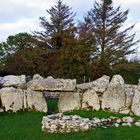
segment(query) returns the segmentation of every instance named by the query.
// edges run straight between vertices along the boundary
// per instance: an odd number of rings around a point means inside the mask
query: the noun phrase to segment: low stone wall
[[[135,122],[133,118],[129,116],[121,118],[116,117],[102,118],[94,118],[90,119],[86,118],[83,118],[77,115],[73,115],[67,116],[60,113],[54,115],[44,116],[42,120],[42,131],[44,131],[46,133],[65,133],[83,131],[87,131],[94,128],[99,127],[108,128],[106,127],[113,126],[117,127],[122,126],[128,126],[130,127],[134,125],[140,127],[140,120],[136,122]]]

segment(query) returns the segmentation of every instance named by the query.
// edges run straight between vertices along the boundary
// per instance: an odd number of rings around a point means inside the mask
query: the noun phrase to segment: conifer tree
[[[116,8],[113,7],[113,3],[112,0],[102,0],[99,2],[95,2],[94,6],[88,13],[86,17],[85,23],[88,23],[92,29],[92,34],[94,38],[95,42],[94,42],[96,47],[98,48],[96,52],[98,52],[96,54],[98,57],[97,69],[104,71],[111,69],[113,65],[114,65],[118,62],[124,59],[130,54],[134,53],[136,50],[135,46],[139,41],[140,40],[135,40],[135,32],[134,34],[132,30],[134,27],[134,25],[125,28],[123,25],[126,22],[129,11],[130,10],[127,10],[123,12],[120,10],[120,6]]]

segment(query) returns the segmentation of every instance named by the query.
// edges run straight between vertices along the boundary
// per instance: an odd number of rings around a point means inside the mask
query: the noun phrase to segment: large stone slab
[[[36,79],[31,81],[30,83],[29,81],[28,88],[35,91],[46,91],[44,90],[49,91],[74,91],[76,88],[76,80],[64,79],[55,79],[51,77],[44,79],[39,78],[41,79]]]
[[[8,87],[12,86],[17,87],[21,86],[21,85],[26,83],[26,79],[25,75],[17,76],[11,75],[7,75],[9,76],[5,76],[3,79],[4,83],[3,81],[3,85],[4,87]]]
[[[7,88],[2,88],[0,91],[0,96],[2,104],[2,107],[5,108],[6,113],[8,111],[16,112],[19,111],[23,109],[23,96],[24,98],[23,91],[20,89],[16,89],[12,87],[5,87]]]
[[[97,93],[93,90],[87,90],[87,91],[83,93],[82,98],[82,109],[89,110],[94,110],[99,111],[100,109],[100,103]]]
[[[100,92],[101,93],[105,92],[105,91],[107,88],[109,84],[110,77],[105,75],[103,76],[102,77],[97,79],[97,80],[87,83],[85,83],[77,85],[77,88],[81,90],[85,90],[92,89],[96,92]]]
[[[47,112],[47,102],[44,96],[43,97],[43,92],[38,91],[24,90],[24,108],[28,108],[26,109],[36,111],[43,112]]]
[[[59,99],[58,108],[59,112],[64,112],[69,111],[76,110],[80,109],[81,105],[80,101],[80,97],[79,93],[68,92],[64,92],[60,94]]]
[[[114,75],[107,89],[103,95],[102,104],[102,109],[105,110],[113,112],[118,112],[123,108],[125,107],[125,100],[126,102],[125,93],[124,82],[123,78],[119,75]]]
[[[134,114],[138,116],[140,116],[140,89],[137,89],[135,92],[135,94],[133,100],[131,109]]]

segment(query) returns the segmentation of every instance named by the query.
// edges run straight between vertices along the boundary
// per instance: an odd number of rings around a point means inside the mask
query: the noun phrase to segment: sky
[[[39,17],[45,16],[47,17],[50,15],[47,15],[46,10],[47,9],[54,5],[57,0],[0,0],[0,7],[1,5],[0,12],[0,42],[5,41],[9,35],[13,35],[20,32],[26,32],[31,33],[31,32],[36,30],[40,30],[40,24]],[[122,12],[123,11],[129,9],[129,13],[127,22],[126,22],[125,26],[129,26],[133,24],[136,24],[134,30],[135,33],[136,31],[136,39],[140,38],[140,0],[113,0],[113,3],[114,7],[119,6],[120,4]],[[95,0],[63,0],[63,2],[71,6],[76,14],[75,21],[81,20],[84,15],[86,15],[87,11],[91,8],[93,7]]]

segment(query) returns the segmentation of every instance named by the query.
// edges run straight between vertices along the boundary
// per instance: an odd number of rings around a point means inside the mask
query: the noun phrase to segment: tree
[[[20,74],[33,75],[37,73],[42,74],[40,75],[45,76],[48,71],[47,67],[44,66],[47,65],[46,59],[48,55],[48,53],[47,48],[44,47],[42,43],[32,37],[30,34],[26,33],[18,33],[18,34],[11,36],[8,37],[6,42],[2,42],[0,45],[1,48],[3,48],[3,55],[0,60],[1,60],[2,63],[0,63],[1,69],[3,72],[1,73],[12,74]]]
[[[43,31],[41,32],[36,32],[34,33],[35,37],[46,44],[50,44],[49,51],[50,49],[49,56],[46,60],[50,65],[47,66],[51,68],[50,69],[49,74],[55,77],[66,78],[75,78],[79,81],[83,81],[83,75],[84,77],[86,66],[85,68],[85,64],[84,60],[88,58],[83,59],[83,52],[85,52],[85,51],[84,47],[80,44],[76,37],[77,29],[75,26],[74,22],[74,18],[75,14],[72,12],[72,8],[71,7],[66,5],[67,4],[63,4],[61,0],[58,0],[56,4],[49,10],[47,10],[47,12],[50,16],[49,20],[48,20],[44,17],[40,17],[41,23],[42,28],[43,26]]]
[[[39,32],[36,31],[34,34],[36,37],[47,44],[50,44],[51,47],[58,49],[64,45],[65,38],[66,39],[70,37],[68,36],[74,36],[74,33],[75,29],[73,21],[74,21],[74,15],[76,15],[72,12],[70,11],[73,9],[65,4],[63,4],[61,0],[58,0],[56,4],[48,10],[46,10],[47,12],[50,16],[50,20],[47,20],[46,17],[40,17],[41,23],[41,27],[43,27],[43,31]]]
[[[127,19],[127,16],[129,12],[129,10],[127,10],[123,12],[120,11],[120,6],[115,9],[112,4],[112,0],[101,0],[101,2],[99,3],[95,2],[94,7],[89,11],[85,22],[89,21],[88,22],[92,28],[92,32],[97,48],[98,48],[97,53],[98,58],[97,69],[102,69],[102,71],[108,69],[112,70],[111,69],[113,65],[122,59],[126,59],[126,57],[130,54],[134,53],[136,49],[133,47],[132,46],[136,45],[139,41],[140,40],[135,40],[135,33],[129,34],[129,33],[134,27],[134,25],[131,26],[124,29],[123,25]],[[99,75],[101,76],[102,74],[100,73]]]

